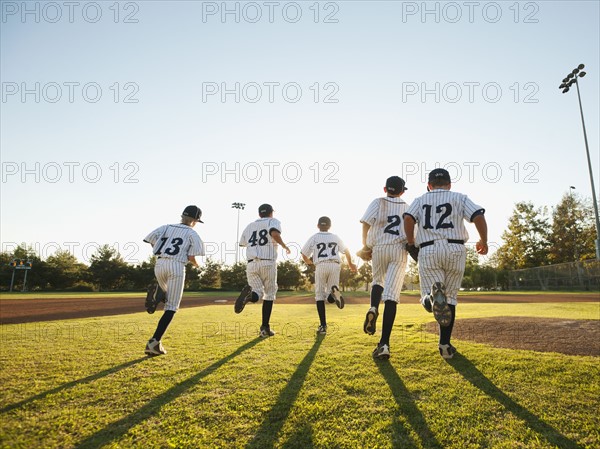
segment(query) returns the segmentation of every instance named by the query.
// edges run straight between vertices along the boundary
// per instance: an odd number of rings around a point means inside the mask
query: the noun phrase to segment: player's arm
[[[196,256],[205,256],[204,244],[200,238],[197,234],[193,234],[190,236],[191,244],[190,250],[188,253],[188,260],[194,267],[199,268],[199,264],[196,260]],[[190,252],[193,255],[189,255]]]
[[[478,254],[484,255],[488,253],[488,249],[487,240],[488,236],[487,223],[484,215],[482,213],[475,216],[472,221],[475,225],[480,237],[479,241],[476,244],[476,250]]]
[[[242,233],[242,234],[238,243],[239,246],[242,247],[246,247],[248,244],[248,236],[247,227]]]
[[[362,223],[362,241],[363,247],[366,247],[367,237],[369,231],[371,226],[369,223],[363,222]]]
[[[403,214],[404,229],[406,236],[407,244],[411,245],[415,245],[415,226],[416,222],[413,216],[407,213]]]
[[[355,264],[352,261],[352,259],[351,254],[349,249],[346,249],[344,253],[345,256],[348,263],[349,267],[352,272],[357,272],[357,268]]]
[[[276,229],[273,228],[270,230],[270,234],[273,240],[277,243],[282,246],[282,247],[286,252],[288,255],[291,252],[287,245],[284,243],[281,237],[281,233]]]
[[[152,247],[156,243],[164,228],[164,226],[163,226],[154,230],[143,239],[144,242],[150,244]]]
[[[306,265],[314,265],[314,264],[311,258],[307,257],[305,254],[301,253],[302,258]]]

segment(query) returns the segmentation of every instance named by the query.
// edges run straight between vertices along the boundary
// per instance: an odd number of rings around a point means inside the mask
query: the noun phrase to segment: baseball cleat
[[[149,314],[153,314],[157,307],[160,302],[166,302],[166,297],[165,293],[158,284],[154,284],[149,287],[146,298],[145,303],[145,308]]]
[[[250,285],[246,285],[242,290],[240,294],[236,300],[234,307],[234,311],[238,314],[242,312],[244,308],[247,303],[251,298],[252,294],[252,288]]]
[[[145,349],[145,353],[150,356],[164,355],[168,352],[165,349],[162,345],[161,341],[157,341],[154,337],[153,339],[149,340],[147,344]]]
[[[344,299],[339,290],[337,286],[333,286],[332,288],[331,297],[332,295],[336,304],[339,309],[343,309],[345,304],[345,303]]]
[[[433,309],[432,308],[431,297],[432,296],[428,295],[422,298],[421,299],[421,304],[428,313],[432,313]]]
[[[374,351],[373,352],[373,357],[377,359],[384,360],[386,360],[390,358],[390,350],[389,345],[385,344],[378,344]]]
[[[454,355],[457,351],[455,347],[450,344],[446,344],[446,345],[439,344],[439,351],[441,356],[445,359],[452,359]]]
[[[437,282],[432,285],[431,294],[432,309],[434,317],[441,327],[448,327],[452,318],[452,313],[448,304],[445,292],[445,285],[441,282]]]
[[[262,325],[260,328],[260,333],[259,335],[261,338],[265,338],[270,337],[275,335],[275,332],[270,329],[270,326],[268,326]]]
[[[364,332],[372,336],[376,331],[376,321],[378,317],[378,312],[377,308],[371,307],[367,312],[363,328]]]
[[[330,293],[327,297],[327,302],[332,304],[336,302],[334,296],[331,294]]]
[[[327,326],[320,325],[317,330],[317,334],[319,334],[323,335],[327,333]]]

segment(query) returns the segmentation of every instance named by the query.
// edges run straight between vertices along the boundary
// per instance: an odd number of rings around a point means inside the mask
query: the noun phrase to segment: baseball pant
[[[399,245],[393,244],[387,245],[376,245],[373,249],[372,258],[373,280],[373,285],[378,285],[383,287],[382,301],[391,300],[398,303],[401,292],[406,271],[407,259],[407,251]]]
[[[160,258],[156,260],[155,271],[155,275],[160,286],[166,293],[166,303],[164,309],[166,311],[168,310],[176,312],[178,310],[181,300],[184,288],[185,274],[185,264],[181,262],[166,258]]]
[[[274,301],[275,299],[278,288],[277,281],[277,271],[276,262],[272,260],[263,260],[255,259],[247,265],[246,271],[248,284],[252,287],[252,291],[258,294],[258,296],[266,301]]]
[[[340,263],[324,261],[318,263],[315,270],[315,297],[316,301],[324,301],[331,291],[332,286],[339,286],[339,282],[341,267]]]
[[[421,295],[422,298],[430,294],[432,285],[436,282],[443,282],[445,286],[448,304],[457,305],[457,295],[461,284],[465,269],[466,259],[466,249],[464,245],[460,244],[449,243],[445,240],[436,240],[434,244],[420,249],[418,267],[419,271]]]

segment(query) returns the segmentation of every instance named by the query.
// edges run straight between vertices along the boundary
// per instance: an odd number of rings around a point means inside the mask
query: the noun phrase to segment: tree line
[[[480,259],[472,248],[467,248],[467,261],[462,286],[466,288],[507,289],[508,270],[536,267],[553,264],[594,259],[596,234],[593,210],[591,201],[582,199],[577,195],[565,194],[559,203],[549,211],[548,207],[539,207],[530,202],[516,202],[506,230],[502,233],[503,245],[482,265]],[[128,264],[117,250],[104,244],[91,256],[89,265],[79,262],[74,255],[65,250],[59,250],[42,261],[32,249],[19,246],[12,252],[0,252],[0,289],[5,291],[9,289],[13,272],[10,262],[15,259],[30,260],[33,268],[27,273],[27,290],[80,291],[144,291],[154,280],[155,257],[136,265]],[[239,291],[246,283],[246,262],[229,265],[207,258],[198,269],[186,264],[186,290],[224,290]],[[314,266],[307,266],[303,262],[281,261],[277,268],[279,289],[284,290],[311,290],[314,282]],[[357,273],[352,273],[346,263],[342,265],[339,287],[343,290],[368,290],[372,279],[371,264],[362,264]],[[411,288],[418,288],[419,280],[417,266],[411,259],[404,285]],[[14,290],[21,291],[23,283],[23,271],[16,270]]]
[[[544,206],[537,206],[530,202],[522,202],[516,203],[509,221],[507,228],[502,235],[503,244],[491,258],[490,264],[498,269],[509,270],[529,268],[571,262],[576,262],[595,259],[595,242],[596,238],[595,217],[591,200],[583,200],[577,194],[565,193],[557,205],[551,208]]]
[[[66,250],[59,250],[42,261],[32,249],[19,246],[12,252],[0,252],[0,289],[5,291],[9,289],[13,272],[10,262],[16,259],[31,261],[32,269],[27,272],[26,287],[28,291],[142,291],[155,281],[154,270],[156,259],[152,257],[139,264],[128,264],[117,250],[108,245],[103,245],[91,256],[89,265],[79,262],[74,255]],[[239,262],[229,266],[208,257],[198,269],[187,263],[185,290],[222,290],[239,291],[246,285],[246,262]],[[279,262],[277,268],[279,290],[310,290],[314,281],[314,267],[288,260]],[[352,273],[347,265],[343,263],[340,280],[340,287],[344,290],[350,289],[354,290],[371,282],[371,266],[366,264],[362,266],[358,273]],[[13,291],[22,291],[24,278],[23,270],[16,270]]]

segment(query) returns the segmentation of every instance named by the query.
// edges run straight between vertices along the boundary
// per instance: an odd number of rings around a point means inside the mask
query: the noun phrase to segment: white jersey
[[[184,224],[172,224],[170,225],[164,225],[154,230],[144,238],[145,242],[150,243],[153,247],[153,252],[159,259],[170,259],[186,264],[188,261],[188,256],[204,256],[205,252],[203,243],[198,234],[192,227]]]
[[[340,263],[341,261],[340,255],[345,252],[347,248],[343,241],[335,234],[327,232],[319,232],[315,234],[306,242],[301,251],[304,256],[311,258],[316,266],[319,262],[332,260],[331,261]]]
[[[377,245],[400,244],[406,241],[406,237],[402,221],[402,217],[408,208],[408,204],[398,197],[383,197],[372,201],[360,221],[371,226],[367,235],[367,246],[372,248]]]
[[[466,242],[469,236],[463,221],[472,222],[474,217],[486,211],[474,203],[464,194],[443,189],[435,189],[414,200],[406,213],[414,218],[417,224],[416,247],[425,242],[446,239],[459,240]]]
[[[241,236],[239,246],[247,247],[246,252],[246,256],[248,260],[258,259],[267,260],[276,260],[278,253],[278,244],[272,238],[270,233],[274,230],[281,232],[281,224],[278,219],[265,217],[257,220],[249,224],[244,230]]]

